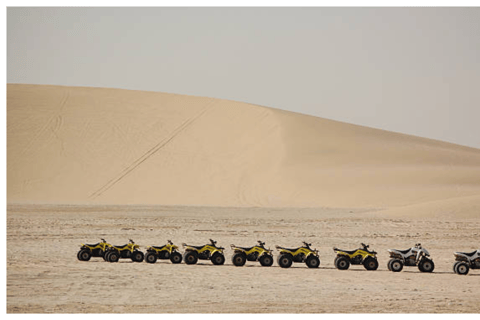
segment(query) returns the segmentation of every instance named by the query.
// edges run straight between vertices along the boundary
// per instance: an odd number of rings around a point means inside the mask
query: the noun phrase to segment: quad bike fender
[[[360,254],[362,256],[362,260],[364,260],[368,258],[369,257],[376,258],[376,255],[373,253],[362,250],[358,250],[354,255],[356,255]]]
[[[305,254],[305,259],[309,257],[310,256],[317,256],[318,258],[318,253],[314,251],[312,251],[310,252]]]
[[[198,249],[188,246],[187,246],[183,249],[185,249],[185,252],[194,252],[198,254]]]
[[[290,251],[286,250],[281,250],[280,253],[282,255],[286,255],[290,256],[290,257],[293,261],[293,255]]]
[[[223,254],[223,250],[222,249],[218,249],[216,248],[212,250],[209,250],[211,255],[213,256],[214,254],[218,252],[218,253]]]
[[[246,251],[244,249],[237,247],[233,244],[230,245],[231,249],[235,252],[233,253],[244,253],[246,256]]]
[[[336,251],[337,255],[337,257],[341,257],[339,256],[345,257],[349,259],[350,259],[350,255],[348,253],[341,251]]]
[[[241,254],[246,257],[247,255],[246,251],[241,249],[235,249],[234,252],[234,254]]]
[[[424,248],[420,249],[417,253],[416,257],[416,261],[419,262],[422,258],[423,257],[427,258],[427,259],[431,260],[433,259],[429,258],[430,255],[428,251]]]

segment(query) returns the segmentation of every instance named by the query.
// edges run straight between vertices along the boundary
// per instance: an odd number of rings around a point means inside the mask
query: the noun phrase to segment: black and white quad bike
[[[454,264],[453,268],[454,272],[460,275],[465,275],[469,273],[469,269],[480,269],[480,249],[469,253],[461,252],[454,252],[456,262]]]
[[[389,270],[395,272],[400,272],[404,266],[418,266],[418,269],[422,272],[433,272],[435,266],[433,261],[430,257],[429,253],[426,249],[422,247],[420,243],[418,243],[413,247],[407,250],[389,249],[388,251],[390,254],[391,259],[389,261],[387,265]]]

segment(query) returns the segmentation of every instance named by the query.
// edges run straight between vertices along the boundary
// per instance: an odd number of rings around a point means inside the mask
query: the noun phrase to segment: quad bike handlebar
[[[307,248],[311,248],[309,247],[313,244],[309,243],[306,243],[308,242],[303,241],[303,243]]]
[[[257,241],[260,246],[263,247],[264,247],[265,244],[266,243],[259,240]]]
[[[364,247],[362,248],[368,249],[369,247],[370,246],[363,243],[360,244]]]
[[[217,241],[210,239],[209,239],[212,245],[215,246],[217,242]]]
[[[167,242],[171,245],[173,245],[173,242],[171,240],[167,240]]]

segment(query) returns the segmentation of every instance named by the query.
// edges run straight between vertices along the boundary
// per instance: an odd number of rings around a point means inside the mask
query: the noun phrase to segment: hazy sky
[[[480,8],[189,8],[7,8],[7,82],[120,88],[185,94],[230,99],[308,114],[393,131],[406,133],[480,148]]]

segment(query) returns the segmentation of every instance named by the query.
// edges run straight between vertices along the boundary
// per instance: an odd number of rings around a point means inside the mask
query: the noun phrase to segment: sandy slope
[[[387,208],[480,196],[480,150],[426,139],[378,130],[242,103],[216,99],[159,93],[109,89],[11,84],[7,86],[7,180],[8,202],[93,204],[98,203],[265,207],[356,207]],[[466,215],[475,214],[479,211],[471,209]],[[465,205],[465,210],[478,207]]]

